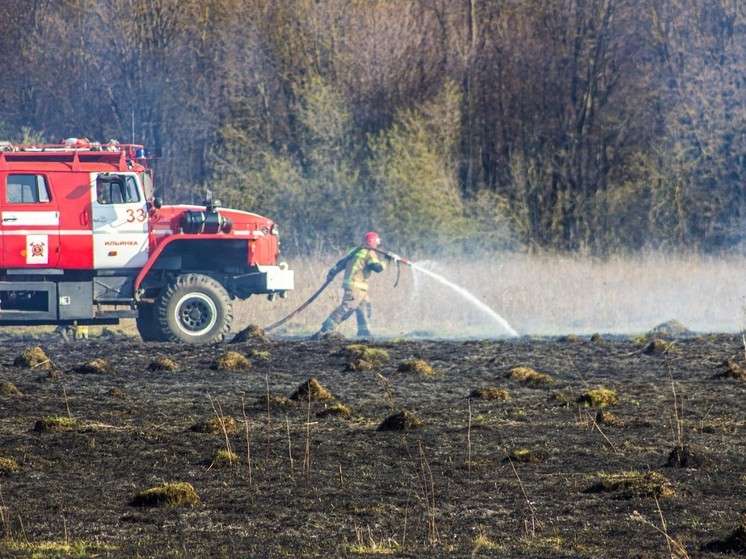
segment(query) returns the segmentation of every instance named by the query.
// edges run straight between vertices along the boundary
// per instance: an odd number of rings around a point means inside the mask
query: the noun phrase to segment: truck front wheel
[[[192,344],[206,344],[222,342],[229,332],[233,321],[233,312],[231,300],[226,290],[219,282],[208,276],[200,274],[186,274],[178,277],[164,288],[157,301],[154,315],[162,338],[168,341],[184,342]]]

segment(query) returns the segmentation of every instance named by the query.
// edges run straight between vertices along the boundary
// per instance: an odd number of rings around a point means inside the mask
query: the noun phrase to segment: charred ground
[[[331,338],[320,342],[267,340],[256,332],[241,342],[208,347],[147,343],[119,336],[65,343],[55,338],[3,340],[0,379],[4,383],[0,403],[0,557],[363,557],[374,553],[398,557],[723,557],[725,553],[746,553],[744,518],[746,498],[746,383],[738,376],[745,351],[739,336],[701,336],[678,340],[580,338],[455,342],[419,341],[362,342]],[[140,493],[166,484],[189,484],[198,500],[151,507]],[[14,362],[26,349],[39,346],[49,360],[30,368]],[[614,392],[605,408],[587,394],[600,388]],[[244,355],[250,363],[225,365],[228,350]],[[91,368],[96,358],[114,367]],[[316,397],[319,386],[332,397]]]

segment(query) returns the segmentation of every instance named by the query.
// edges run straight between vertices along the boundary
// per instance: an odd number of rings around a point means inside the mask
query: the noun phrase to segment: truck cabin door
[[[138,176],[134,173],[103,173],[93,174],[91,184],[94,261],[94,268],[103,269],[140,268],[146,264],[148,257],[148,232],[146,200]]]
[[[57,201],[53,195],[46,176],[42,174],[26,173],[2,173],[0,183],[0,208],[1,218],[0,238],[2,258],[2,267],[7,268],[52,268],[58,263],[60,255],[60,218]]]

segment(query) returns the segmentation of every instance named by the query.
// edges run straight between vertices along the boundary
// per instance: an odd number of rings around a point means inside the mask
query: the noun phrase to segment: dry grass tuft
[[[0,457],[0,476],[9,475],[20,471],[20,467],[14,459],[4,457]]]
[[[737,363],[727,358],[719,367],[723,370],[715,375],[714,378],[732,379],[741,380],[746,380],[746,371]]]
[[[352,411],[346,406],[340,403],[336,403],[323,409],[316,414],[318,418],[329,417],[337,417],[343,419],[350,419],[352,416]]]
[[[152,372],[165,371],[171,372],[178,371],[179,367],[177,363],[169,357],[158,355],[150,362],[148,366],[148,370]]]
[[[586,407],[599,407],[599,408],[616,405],[619,401],[618,397],[613,390],[605,389],[598,389],[587,391],[577,398],[576,402]]]
[[[426,361],[419,359],[411,359],[400,364],[397,368],[397,372],[422,376],[432,376],[436,373]]]
[[[514,462],[523,463],[532,463],[544,461],[547,457],[546,453],[534,451],[527,449],[518,449],[510,452],[509,455],[509,459]]]
[[[101,358],[94,358],[74,368],[75,372],[83,374],[112,374],[116,372],[115,368],[108,360]]]
[[[538,372],[529,367],[521,366],[512,369],[508,372],[507,377],[519,381],[531,387],[539,387],[548,385],[554,383],[554,379],[546,374]]]
[[[677,350],[674,342],[669,342],[665,340],[661,339],[654,339],[644,348],[643,352],[648,355],[662,355],[670,353],[673,353]]]
[[[475,389],[470,393],[469,398],[485,400],[492,400],[509,401],[510,397],[509,393],[506,389],[498,387],[487,387],[489,388]]]
[[[388,417],[378,426],[377,431],[408,431],[420,428],[422,421],[410,412],[405,410]]]
[[[214,434],[225,434],[223,433],[234,434],[238,432],[238,424],[236,420],[229,416],[222,416],[220,417],[213,417],[207,420],[198,423],[189,428],[194,432]]]
[[[174,483],[166,483],[162,486],[148,489],[140,493],[133,498],[130,504],[133,506],[146,507],[158,507],[162,506],[175,507],[194,507],[199,506],[201,502],[195,490],[192,485],[186,482],[178,482]]]
[[[25,350],[14,359],[13,365],[17,367],[26,368],[34,368],[42,370],[51,370],[52,366],[51,360],[47,356],[40,346],[35,346]]]
[[[219,371],[239,372],[247,370],[251,367],[251,363],[247,357],[241,353],[234,351],[227,351],[218,355],[215,359],[212,368]]]
[[[22,396],[23,394],[12,382],[6,381],[2,381],[4,382],[0,382],[0,395],[5,396]]]
[[[41,432],[71,431],[77,427],[78,423],[75,419],[69,417],[55,416],[48,416],[42,418],[37,421],[34,427],[34,431]]]
[[[334,396],[321,385],[314,376],[307,381],[300,385],[296,391],[290,396],[290,399],[296,401],[300,400],[305,401],[315,401],[324,402],[334,400]]]
[[[618,494],[620,498],[628,499],[636,497],[670,498],[676,495],[671,481],[661,474],[652,471],[644,473],[633,471],[616,474],[601,474],[598,482],[585,491],[590,493],[599,492],[610,492]]]

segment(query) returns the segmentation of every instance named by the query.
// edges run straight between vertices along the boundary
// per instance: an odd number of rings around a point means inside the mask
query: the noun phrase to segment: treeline
[[[498,249],[581,251],[597,254],[653,248],[715,252],[741,249],[746,225],[746,3],[741,0],[147,0],[4,0],[0,6],[2,77],[0,81],[0,139],[18,141],[83,136],[100,141],[114,138],[162,148],[164,157],[155,163],[160,194],[168,201],[200,201],[208,188],[226,204],[268,215],[280,224],[285,251],[295,253],[348,247],[368,228],[378,229],[389,246],[416,256],[448,247],[469,252]]]

